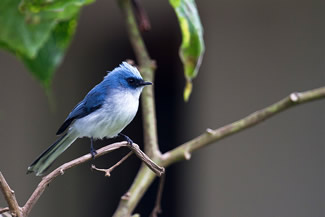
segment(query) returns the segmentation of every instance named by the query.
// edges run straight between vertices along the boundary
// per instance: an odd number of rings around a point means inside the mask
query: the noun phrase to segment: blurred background
[[[176,17],[167,1],[145,1],[142,2],[147,11],[152,25],[152,31],[143,34],[151,57],[157,61],[155,86],[159,142],[163,153],[203,133],[207,127],[214,129],[234,121],[277,101],[294,91],[303,91],[323,86],[325,79],[325,61],[324,1],[318,0],[303,1],[297,0],[275,1],[240,0],[196,1],[205,33],[206,51],[198,77],[194,81],[194,90],[189,102],[184,104],[182,96],[184,81],[182,67],[178,54],[181,37]],[[325,100],[292,108],[255,127],[213,144],[194,153],[190,161],[181,162],[168,168],[162,204],[163,211],[162,216],[272,217],[325,217]],[[0,169],[15,192],[20,205],[24,204],[42,178],[26,174],[26,169],[35,158],[56,139],[55,132],[71,110],[93,86],[101,81],[107,70],[111,70],[125,59],[135,59],[127,37],[123,17],[115,1],[98,0],[83,10],[75,37],[62,65],[55,75],[53,82],[53,104],[49,103],[48,98],[40,85],[13,55],[0,50],[0,135],[1,139]],[[70,216],[111,216],[116,208],[120,198],[128,189],[140,165],[140,161],[133,156],[115,170],[108,179],[102,173],[91,172],[89,162],[71,170],[51,183],[32,211],[31,216],[39,217]],[[89,139],[80,139],[57,160],[51,170],[65,162],[89,152]],[[148,217],[154,205],[158,183],[157,179],[134,211]],[[141,111],[124,132],[141,146],[142,142]],[[93,161],[97,167],[108,168],[128,152],[124,148]],[[113,141],[96,141],[97,148]],[[0,208],[7,205],[0,195]]]

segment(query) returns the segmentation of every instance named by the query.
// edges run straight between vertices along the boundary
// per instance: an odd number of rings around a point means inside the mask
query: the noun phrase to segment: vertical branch
[[[154,71],[156,67],[154,61],[151,60],[149,56],[137,24],[136,21],[130,0],[119,0],[120,6],[123,13],[125,17],[127,29],[130,41],[139,64],[141,74],[145,80],[154,81]],[[147,86],[149,87],[144,88],[142,95],[142,106],[143,120],[145,153],[151,158],[155,159],[155,156],[160,156],[160,152],[158,146],[157,136],[156,119],[155,107],[154,96],[154,90],[152,86]]]
[[[129,190],[121,199],[117,209],[114,214],[113,217],[127,217],[131,216],[132,213],[138,203],[153,181],[156,176],[155,175],[150,169],[144,165],[142,165],[130,189]]]
[[[23,217],[22,216],[21,210],[16,199],[14,191],[10,188],[4,177],[0,171],[0,188],[3,193],[4,196],[6,201],[7,201],[9,208],[9,210],[13,216]]]
[[[145,153],[154,160],[156,155],[160,156],[160,151],[158,146],[157,131],[156,118],[155,107],[154,94],[154,90],[153,86],[149,86],[149,87],[144,88],[141,101],[142,105],[143,128],[144,130],[144,149]],[[153,79],[153,70],[149,68],[140,67],[143,74],[145,80],[149,80],[152,81]]]
[[[119,0],[120,7],[125,17],[126,22],[126,26],[131,44],[135,53],[137,61],[138,61],[142,75],[145,80],[154,81],[154,71],[156,67],[154,62],[150,58],[139,30],[136,21],[130,0]],[[142,102],[143,123],[144,135],[144,150],[152,160],[159,161],[161,154],[158,146],[157,131],[155,107],[154,94],[154,90],[152,86],[144,88],[142,95]],[[153,181],[156,175],[150,171],[146,166],[142,165],[132,185],[129,190],[121,199],[118,207],[113,216],[116,217],[121,217],[130,216],[133,211],[145,192]]]

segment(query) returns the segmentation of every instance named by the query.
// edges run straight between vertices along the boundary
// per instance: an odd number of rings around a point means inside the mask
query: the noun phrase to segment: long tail
[[[76,132],[70,131],[65,134],[61,137],[53,144],[38,157],[28,168],[27,174],[33,172],[35,172],[36,176],[40,176],[48,169],[58,156],[62,154],[78,137]]]

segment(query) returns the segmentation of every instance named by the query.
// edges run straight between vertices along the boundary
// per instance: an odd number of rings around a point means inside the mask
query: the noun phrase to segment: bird
[[[139,106],[139,98],[144,87],[153,84],[148,81],[144,81],[138,69],[126,62],[122,62],[120,65],[106,75],[103,80],[87,93],[83,100],[78,103],[70,113],[59,129],[56,134],[61,136],[30,165],[27,170],[27,174],[34,172],[36,176],[42,176],[52,164],[76,139],[84,137],[90,138],[90,152],[93,158],[97,153],[93,146],[93,139],[113,138],[119,136],[126,140],[130,145],[134,142],[128,137],[120,132],[132,121],[136,114]]]

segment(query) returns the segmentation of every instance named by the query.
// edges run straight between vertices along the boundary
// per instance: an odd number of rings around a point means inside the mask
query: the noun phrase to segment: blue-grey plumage
[[[102,82],[95,86],[75,108],[73,109],[57,132],[57,136],[66,131],[68,131],[52,145],[35,160],[28,169],[27,173],[35,172],[37,176],[41,175],[47,170],[57,157],[65,151],[77,138],[88,137],[92,139],[112,138],[118,135],[133,119],[137,112],[139,104],[139,99],[143,86],[152,84],[143,80],[139,72],[136,68],[125,62],[119,66],[105,76]]]

